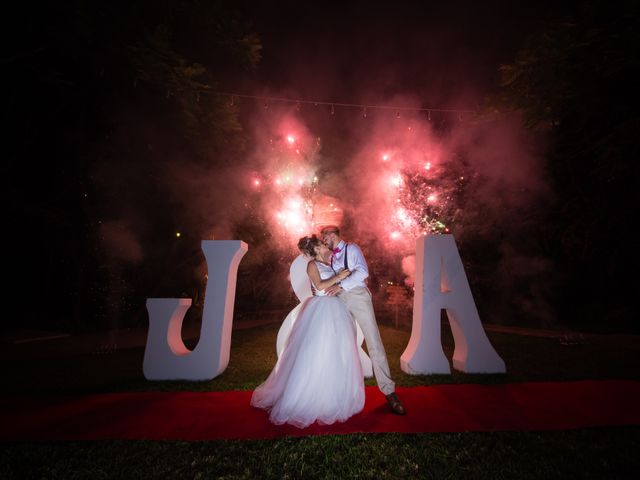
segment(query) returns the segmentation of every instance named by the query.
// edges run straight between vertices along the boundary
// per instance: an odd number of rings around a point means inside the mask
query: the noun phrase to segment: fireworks
[[[271,168],[261,172],[254,172],[251,177],[252,188],[261,194],[263,205],[267,205],[267,223],[273,223],[278,226],[281,235],[290,239],[313,231],[315,223],[314,218],[315,197],[319,180],[314,165],[320,145],[319,139],[309,142],[304,142],[304,137],[293,133],[288,133],[269,140],[270,148],[263,162]]]
[[[465,176],[459,175],[460,163],[453,161],[446,162],[449,168],[445,169],[442,162],[422,161],[414,161],[397,154],[393,167],[400,170],[389,170],[388,193],[395,201],[391,207],[388,225],[391,240],[397,241],[404,239],[407,243],[411,243],[418,236],[429,234],[449,233],[448,224],[455,221],[457,200],[461,194]],[[383,153],[380,158],[388,164],[387,154]]]
[[[272,235],[282,244],[289,244],[299,236],[313,232],[321,225],[331,223],[340,224],[343,214],[341,202],[346,200],[351,213],[357,212],[362,198],[371,202],[389,243],[395,252],[413,249],[415,237],[430,234],[449,233],[449,225],[455,223],[466,176],[459,158],[452,154],[435,138],[427,134],[423,136],[413,129],[405,130],[407,133],[369,152],[368,161],[373,160],[372,165],[361,170],[361,186],[350,192],[348,198],[338,199],[321,195],[318,174],[320,139],[309,135],[301,128],[282,128],[279,135],[272,136],[268,141],[267,149],[260,154],[260,161],[266,168],[252,173],[248,180],[253,191],[260,195],[259,205]]]

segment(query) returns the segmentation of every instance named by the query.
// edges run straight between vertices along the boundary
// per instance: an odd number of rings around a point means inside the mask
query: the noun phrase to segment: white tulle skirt
[[[337,421],[343,422],[363,409],[365,400],[363,373],[357,349],[355,324],[342,301],[336,297],[310,297],[304,302],[294,323],[281,355],[266,381],[255,390],[250,405],[269,410],[271,423],[280,424],[288,423],[303,428],[315,422],[322,424],[331,424]]]

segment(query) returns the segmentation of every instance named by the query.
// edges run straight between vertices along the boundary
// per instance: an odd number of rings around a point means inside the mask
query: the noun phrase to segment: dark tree
[[[639,10],[637,2],[587,2],[572,16],[550,23],[546,30],[532,37],[517,55],[513,63],[502,67],[503,107],[521,111],[529,128],[545,132],[550,140],[547,168],[555,191],[555,204],[541,233],[543,243],[560,268],[556,273],[562,280],[556,296],[564,321],[578,327],[595,327],[607,330],[623,328],[637,330],[632,303],[639,293],[637,282],[622,280],[637,270],[635,230],[639,201],[638,133],[640,125],[638,110],[633,100],[640,80],[638,60],[640,56]]]
[[[9,219],[12,241],[9,283],[18,285],[22,324],[3,323],[5,329],[24,326],[69,329],[113,328],[128,322],[144,322],[144,297],[156,295],[194,295],[189,289],[203,281],[199,274],[201,226],[181,213],[185,205],[180,196],[167,194],[166,171],[172,164],[191,169],[206,163],[225,165],[243,146],[244,140],[235,108],[216,93],[218,73],[224,70],[227,74],[254,67],[260,58],[260,41],[239,16],[218,2],[160,0],[136,2],[60,2],[48,5],[25,5],[11,17],[11,50],[2,56],[8,150],[3,167],[5,217]],[[186,268],[168,273],[180,261]],[[183,229],[190,233],[177,239],[176,232]]]

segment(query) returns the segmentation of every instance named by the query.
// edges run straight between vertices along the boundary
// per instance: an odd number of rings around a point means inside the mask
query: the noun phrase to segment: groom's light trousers
[[[349,311],[362,330],[366,344],[368,353],[371,360],[376,381],[383,394],[387,395],[395,391],[395,384],[391,379],[389,366],[385,350],[380,335],[376,320],[370,293],[368,289],[364,287],[355,287],[350,290],[341,292],[338,297],[346,304]]]

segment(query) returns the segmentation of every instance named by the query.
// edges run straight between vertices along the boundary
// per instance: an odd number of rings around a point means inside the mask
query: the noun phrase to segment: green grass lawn
[[[147,382],[142,375],[143,347],[114,351],[110,353],[60,356],[51,359],[36,355],[31,359],[8,363],[8,359],[3,359],[3,375],[5,380],[0,387],[4,393],[66,393],[159,390],[215,391],[253,389],[266,378],[276,361],[275,343],[279,325],[273,324],[250,329],[233,331],[229,367],[218,377],[208,382]],[[410,376],[400,369],[400,357],[409,340],[410,332],[381,325],[380,330],[387,353],[393,377],[399,386],[428,385],[446,383],[504,383],[530,381],[595,379],[640,379],[640,341],[611,340],[608,336],[589,336],[578,344],[563,345],[561,339],[488,332],[491,343],[506,363],[508,373],[495,375],[465,374],[452,370],[452,375]],[[452,335],[447,327],[442,329],[442,340],[446,357],[452,358],[454,346]],[[368,380],[367,385],[375,385],[374,380]]]
[[[138,441],[51,442],[4,443],[0,457],[0,478],[360,478],[636,478],[640,469],[640,427],[583,429],[555,432],[507,432],[439,434],[357,434],[258,441],[164,442]],[[278,324],[250,329],[233,331],[230,367],[219,377],[209,382],[147,382],[142,375],[143,347],[97,355],[59,356],[54,359],[36,358],[4,365],[3,394],[30,393],[34,394],[153,390],[185,390],[198,391],[252,389],[265,379],[276,360],[275,343]],[[508,373],[499,375],[474,375],[455,372],[451,375],[409,376],[400,370],[399,358],[408,341],[409,332],[383,326],[381,332],[395,380],[401,386],[428,385],[443,383],[499,383],[531,381],[594,379],[640,379],[640,344],[635,341],[609,337],[586,337],[582,343],[565,345],[559,339],[488,332],[490,340],[507,365]],[[448,329],[443,328],[443,342],[446,355],[451,359],[454,341]]]

